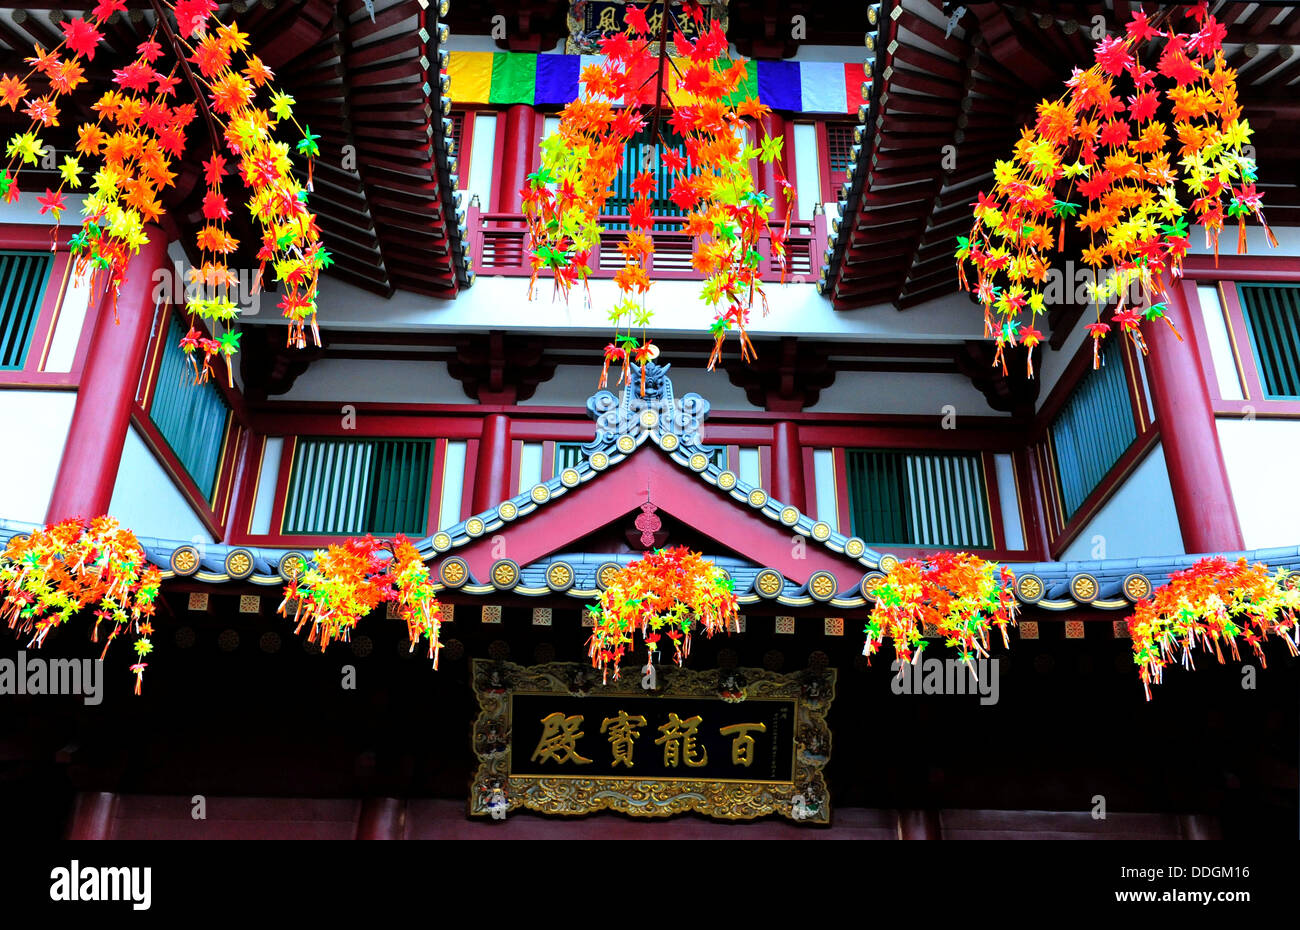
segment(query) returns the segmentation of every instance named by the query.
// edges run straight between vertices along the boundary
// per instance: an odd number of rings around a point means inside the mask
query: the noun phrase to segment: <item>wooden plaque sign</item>
[[[627,0],[570,0],[568,17],[569,35],[566,41],[565,54],[599,54],[599,39],[624,31],[626,25],[624,17]],[[633,0],[636,6],[644,11],[653,36],[659,36],[665,0]],[[728,26],[727,8],[729,0],[702,0],[701,5],[705,15],[705,31],[713,20],[717,20],[724,32]],[[693,40],[697,38],[700,28],[685,12],[680,0],[671,0],[671,7],[686,38]],[[657,54],[657,41],[651,43],[651,54]]]
[[[502,819],[517,808],[550,814],[577,815],[608,809],[648,818],[693,811],[729,821],[778,814],[799,822],[829,823],[829,800],[822,771],[829,757],[831,737],[824,719],[835,693],[836,670],[781,674],[755,669],[699,670],[659,668],[657,689],[646,690],[640,675],[632,674],[604,685],[589,667],[571,662],[529,667],[480,659],[473,662],[473,682],[480,709],[473,736],[479,764],[470,801],[470,814]]]

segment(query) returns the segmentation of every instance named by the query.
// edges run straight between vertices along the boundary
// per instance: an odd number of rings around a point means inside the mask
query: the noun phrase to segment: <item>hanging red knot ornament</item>
[[[662,527],[662,521],[657,515],[657,506],[648,501],[640,505],[641,512],[634,521],[634,525],[641,533],[640,538],[641,544],[647,549],[654,545],[656,535]]]

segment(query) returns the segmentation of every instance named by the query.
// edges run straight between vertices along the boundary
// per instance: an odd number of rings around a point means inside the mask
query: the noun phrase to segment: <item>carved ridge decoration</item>
[[[596,423],[595,437],[582,448],[589,454],[604,449],[607,444],[618,442],[619,450],[629,454],[635,446],[635,437],[658,430],[664,437],[674,436],[678,442],[698,445],[703,425],[709,414],[712,405],[704,398],[693,391],[676,397],[670,376],[671,363],[660,365],[651,360],[645,364],[645,394],[641,395],[639,375],[621,389],[618,394],[604,389],[598,391],[587,400],[587,413]],[[670,451],[675,445],[664,446]]]
[[[610,809],[636,817],[666,817],[691,811],[731,822],[777,815],[802,823],[829,824],[831,807],[823,773],[831,751],[831,734],[825,718],[836,693],[836,669],[785,674],[752,668],[720,670],[660,669],[657,690],[643,691],[640,677],[629,675],[603,686],[589,667],[578,663],[552,663],[529,667],[483,659],[473,660],[472,680],[480,711],[473,730],[473,747],[479,763],[471,791],[469,814],[500,819],[508,811],[526,810],[549,815],[577,816]],[[751,781],[698,777],[629,777],[511,774],[512,696],[552,695],[565,698],[621,696],[629,698],[715,700],[732,704],[762,699],[792,701],[796,710],[792,727],[794,754],[790,781]],[[599,721],[586,720],[584,732],[602,739]]]

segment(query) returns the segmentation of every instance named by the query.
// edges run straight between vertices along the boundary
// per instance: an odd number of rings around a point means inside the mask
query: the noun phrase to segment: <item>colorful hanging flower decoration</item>
[[[1225,662],[1221,646],[1226,643],[1234,661],[1240,661],[1237,638],[1248,644],[1265,668],[1266,660],[1262,645],[1274,633],[1285,643],[1292,657],[1298,654],[1300,643],[1296,614],[1300,606],[1300,590],[1296,586],[1297,577],[1283,570],[1272,573],[1262,564],[1249,565],[1244,557],[1233,562],[1222,556],[1202,559],[1189,568],[1172,574],[1168,583],[1137,604],[1127,624],[1146,697],[1151,700],[1150,685],[1162,683],[1164,668],[1175,661],[1190,669],[1194,667],[1192,650],[1195,646],[1214,653],[1220,664]]]
[[[1136,11],[1123,36],[1106,37],[1095,47],[1095,62],[1088,70],[1075,69],[1063,97],[1039,102],[1035,126],[1025,128],[1009,160],[995,162],[993,192],[978,194],[970,236],[959,237],[956,253],[960,284],[984,306],[986,335],[997,340],[995,363],[1005,367],[1004,348],[1022,343],[1030,345],[1029,373],[1032,377],[1032,348],[1043,336],[1033,325],[1045,308],[1044,284],[1051,270],[1050,253],[1063,245],[1066,221],[1088,236],[1082,259],[1105,279],[1089,286],[1099,314],[1089,330],[1094,342],[1094,367],[1099,363],[1098,344],[1113,325],[1146,352],[1140,324],[1162,320],[1178,333],[1165,315],[1167,278],[1180,278],[1192,225],[1202,225],[1216,255],[1226,217],[1238,220],[1238,253],[1246,252],[1246,218],[1257,218],[1273,246],[1277,242],[1263,215],[1254,159],[1243,153],[1252,133],[1239,104],[1235,69],[1228,69],[1221,45],[1227,30],[1200,2],[1186,11],[1195,31],[1178,32],[1163,25],[1174,18],[1172,9],[1151,18]],[[1151,69],[1140,59],[1157,38],[1164,43]],[[1110,323],[1102,321],[1101,307],[1117,301]],[[1179,183],[1190,199],[1190,209],[1180,200]],[[965,271],[969,263],[976,275],[973,289]]]
[[[91,633],[92,642],[99,642],[101,624],[110,623],[100,658],[105,657],[114,639],[121,633],[134,635],[135,693],[140,695],[146,656],[152,651],[152,623],[160,580],[159,570],[151,564],[135,536],[111,517],[103,516],[90,521],[73,519],[12,538],[0,559],[0,615],[19,636],[30,635],[27,646],[42,647],[49,633],[86,609],[93,609],[95,620]]]
[[[762,279],[760,241],[769,237],[771,258],[786,274],[790,215],[782,228],[768,231],[773,199],[754,188],[748,165],[754,159],[773,166],[778,183],[792,204],[795,190],[785,177],[781,162],[782,138],[764,135],[757,147],[745,143],[745,117],[760,119],[770,111],[747,86],[745,61],[729,57],[727,38],[716,21],[704,30],[704,12],[699,3],[687,0],[682,9],[700,26],[698,39],[691,41],[676,27],[670,44],[668,28],[677,15],[665,4],[659,39],[654,44],[645,9],[627,4],[624,31],[600,39],[604,63],[587,65],[582,72],[584,95],[564,107],[558,129],[541,143],[541,165],[521,191],[532,264],[530,295],[539,275],[549,274],[566,301],[575,286],[582,286],[590,303],[590,257],[599,251],[605,211],[629,141],[649,127],[662,150],[661,161],[673,180],[671,190],[661,192],[652,165],[642,164],[630,185],[633,196],[627,212],[628,231],[618,246],[624,263],[614,278],[620,297],[608,313],[616,335],[606,348],[599,386],[605,387],[611,366],[619,372],[619,384],[632,381],[631,365],[641,365],[655,354],[644,332],[653,317],[646,298],[652,284],[654,244],[651,231],[655,224],[682,222],[682,231],[696,238],[691,266],[706,276],[700,296],[716,314],[709,330],[716,340],[708,368],[715,367],[728,332],[737,331],[745,360],[754,352],[745,330],[756,302],[768,312]],[[655,193],[685,213],[684,217],[654,216]],[[683,142],[680,150],[664,142],[662,126],[669,126]],[[670,47],[681,57],[671,60]]]
[[[441,608],[435,596],[428,569],[418,550],[401,534],[390,541],[368,537],[351,539],[316,552],[300,578],[286,586],[278,612],[286,617],[292,609],[296,634],[309,624],[308,642],[318,642],[322,650],[335,640],[349,642],[358,621],[388,600],[396,603],[398,615],[405,621],[412,651],[422,638],[428,643],[428,656],[437,670],[440,648]]]
[[[83,203],[81,228],[70,241],[78,275],[104,273],[114,300],[125,278],[127,263],[149,239],[143,227],[163,216],[162,191],[174,185],[173,160],[185,154],[185,131],[198,114],[195,104],[174,102],[183,75],[198,94],[214,151],[203,164],[207,189],[202,208],[205,224],[196,235],[202,263],[190,272],[188,307],[193,326],[181,345],[194,366],[197,381],[207,380],[215,359],[224,359],[229,383],[233,383],[232,357],[238,350],[239,333],[232,327],[240,312],[229,294],[237,278],[226,262],[239,246],[225,225],[232,214],[220,183],[231,155],[250,194],[248,205],[263,234],[255,292],[268,262],[284,288],[279,307],[289,320],[289,344],[305,345],[304,327],[310,324],[316,342],[315,306],[319,272],[332,263],[306,204],[318,138],[292,118],[293,98],[269,88],[274,73],[255,55],[248,54],[249,36],[235,24],[212,23],[217,6],[212,0],[178,0],[161,4],[175,18],[177,29],[163,15],[130,64],[113,72],[114,89],[104,92],[92,107],[98,118],[79,127],[75,155],[66,155],[59,168],[60,186],[38,198],[42,210],[59,221],[65,208],[64,191],[83,186],[83,157],[100,161]],[[31,118],[30,128],[11,137],[5,149],[9,160],[0,175],[0,195],[9,203],[19,198],[17,179],[23,165],[35,165],[47,152],[40,130],[58,125],[59,99],[86,82],[84,62],[92,62],[108,18],[126,9],[125,0],[100,0],[84,17],[62,21],[63,43],[49,52],[38,46],[27,75],[0,74],[0,103]],[[295,179],[289,146],[272,138],[272,131],[289,122],[301,136],[295,152],[307,160],[307,188]],[[171,45],[173,61],[169,70],[158,68],[165,55],[160,35]],[[257,93],[264,87],[271,93],[270,111],[257,106]],[[38,75],[48,89],[40,95],[28,86]]]
[[[698,624],[708,636],[729,627],[738,629],[738,603],[730,577],[710,561],[682,546],[654,551],[620,569],[608,583],[597,605],[587,607],[594,624],[588,647],[593,666],[601,669],[606,682],[612,669],[614,680],[619,678],[621,659],[634,644],[634,635],[639,633],[651,654],[665,633],[674,645],[674,659],[679,666],[689,656],[691,633]]]
[[[943,552],[928,560],[910,559],[899,562],[870,592],[876,601],[865,627],[864,657],[874,656],[886,639],[892,640],[900,665],[919,660],[927,643],[925,637],[927,624],[945,639],[945,644],[958,650],[958,658],[973,669],[972,659],[988,656],[990,629],[1000,630],[1004,646],[1009,646],[1007,627],[1015,624],[1016,604],[1014,593],[1015,576],[1009,569],[964,552]]]

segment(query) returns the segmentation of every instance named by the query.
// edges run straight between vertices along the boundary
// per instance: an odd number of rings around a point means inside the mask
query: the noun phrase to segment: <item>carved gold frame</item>
[[[737,780],[511,775],[510,770],[511,694],[602,695],[643,695],[640,676],[630,674],[602,686],[592,669],[579,663],[553,663],[529,667],[477,658],[472,663],[472,683],[481,710],[473,728],[473,747],[479,763],[471,790],[468,812],[473,816],[489,816],[489,799],[504,792],[506,811],[527,810],[554,815],[582,815],[608,809],[639,817],[665,817],[690,811],[733,822],[776,814],[801,823],[829,824],[831,805],[822,770],[830,758],[832,743],[825,716],[836,695],[836,669],[785,674],[756,669],[737,669],[746,678],[745,699],[794,699],[795,708],[793,777],[791,783],[751,782]],[[665,669],[660,678],[659,695],[718,699],[718,670]],[[810,674],[820,676],[824,694],[811,699],[804,690]],[[491,690],[486,683],[494,668],[504,680],[508,690]],[[574,691],[570,685],[581,672],[591,685],[587,691]],[[809,754],[807,745],[819,736],[825,754]]]

